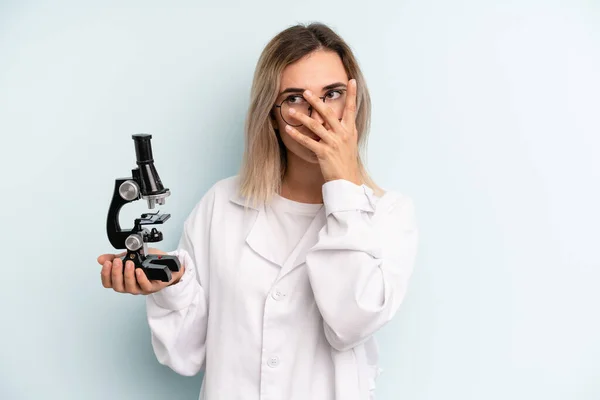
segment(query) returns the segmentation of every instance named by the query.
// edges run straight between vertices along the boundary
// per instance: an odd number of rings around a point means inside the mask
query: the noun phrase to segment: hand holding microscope
[[[116,178],[113,196],[108,212],[106,228],[109,241],[115,249],[127,249],[126,255],[121,258],[124,266],[127,260],[133,261],[135,268],[141,268],[149,280],[157,280],[168,283],[172,277],[172,272],[178,272],[181,268],[178,258],[173,255],[164,255],[148,254],[147,243],[160,242],[163,238],[162,233],[155,228],[150,229],[146,228],[151,225],[162,224],[170,218],[170,214],[152,213],[145,213],[135,219],[133,230],[122,230],[119,221],[119,214],[122,207],[131,202],[141,199],[147,200],[148,209],[154,209],[156,204],[164,205],[166,197],[170,195],[169,189],[164,187],[154,165],[151,143],[152,136],[148,134],[135,134],[131,136],[134,140],[137,168],[132,169],[132,177]]]

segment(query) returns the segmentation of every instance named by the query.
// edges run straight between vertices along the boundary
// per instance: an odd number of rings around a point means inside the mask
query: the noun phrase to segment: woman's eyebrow
[[[297,88],[289,87],[291,88],[286,88],[286,89],[279,93],[278,97],[286,93],[302,93],[306,90],[301,88]],[[337,83],[330,84],[322,88],[323,91],[328,90],[335,88],[339,88],[341,87],[346,88],[347,85],[341,82],[335,82]]]

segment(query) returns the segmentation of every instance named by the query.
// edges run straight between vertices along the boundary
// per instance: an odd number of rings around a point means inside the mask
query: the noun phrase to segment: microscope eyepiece
[[[141,163],[153,163],[153,157],[151,143],[152,135],[148,134],[137,134],[133,136],[135,148],[136,158],[138,165]]]
[[[140,188],[142,197],[148,201],[149,208],[153,209],[155,204],[164,204],[166,197],[170,195],[169,190],[164,187],[156,170],[154,163],[151,145],[151,141],[152,135],[148,134],[135,134],[131,136],[135,142],[136,161],[139,168],[139,180],[141,183]]]

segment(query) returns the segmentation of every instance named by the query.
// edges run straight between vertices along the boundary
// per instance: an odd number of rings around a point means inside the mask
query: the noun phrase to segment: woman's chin
[[[317,156],[313,151],[306,149],[306,150],[301,153],[303,154],[297,154],[297,156],[303,160],[305,162],[312,165],[318,165],[319,161]]]
[[[308,149],[307,157],[304,159],[308,162],[312,164],[319,164],[319,161],[317,156],[313,151],[309,150]]]
[[[287,146],[288,162],[290,161],[289,159],[293,157],[294,158],[301,160],[306,163],[311,164],[320,164],[317,155],[311,150],[297,143],[294,143]]]

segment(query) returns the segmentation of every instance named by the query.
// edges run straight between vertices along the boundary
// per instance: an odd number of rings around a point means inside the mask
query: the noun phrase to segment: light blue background
[[[96,256],[113,250],[106,239],[105,220],[116,177],[129,176],[135,160],[132,133],[151,132],[157,170],[173,194],[161,210],[173,214],[163,230],[163,249],[172,249],[178,240],[184,218],[206,190],[217,180],[237,173],[242,153],[244,120],[253,70],[261,49],[274,34],[291,24],[316,20],[330,24],[351,44],[362,66],[373,98],[373,122],[368,165],[382,186],[405,192],[416,200],[421,232],[421,247],[410,293],[395,320],[378,334],[383,352],[378,398],[385,400],[596,400],[600,398],[600,211],[600,7],[598,1],[418,1],[382,2],[314,1],[230,2],[108,2],[0,2],[0,83],[1,181],[2,311],[0,337],[0,399],[38,399],[168,399],[195,400],[201,379],[180,377],[154,360],[145,319],[144,298],[114,293],[101,287]],[[145,204],[140,202],[122,210],[124,225],[146,210]]]

